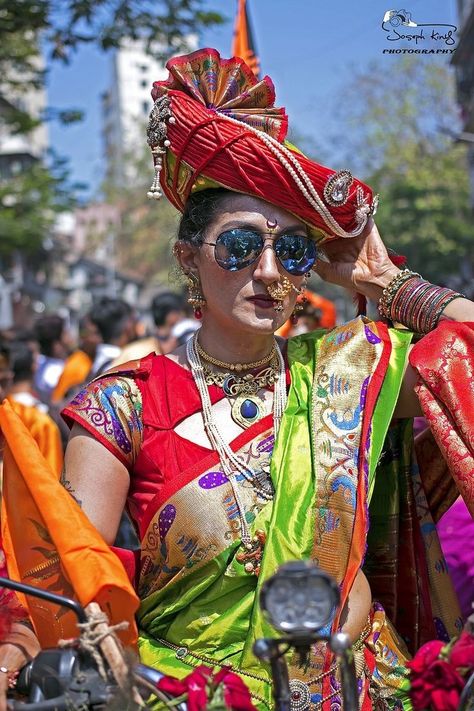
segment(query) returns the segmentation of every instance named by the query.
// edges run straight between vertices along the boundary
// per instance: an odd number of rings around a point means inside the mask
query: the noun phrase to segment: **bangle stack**
[[[457,298],[463,298],[463,295],[450,289],[434,285],[422,279],[420,274],[404,269],[397,274],[384,289],[378,305],[378,310],[382,317],[390,321],[400,323],[416,333],[428,333],[436,327],[444,310],[450,302]]]
[[[0,666],[0,673],[6,674],[8,679],[8,688],[13,690],[16,686],[17,680],[19,673],[19,671],[10,671],[4,666]]]

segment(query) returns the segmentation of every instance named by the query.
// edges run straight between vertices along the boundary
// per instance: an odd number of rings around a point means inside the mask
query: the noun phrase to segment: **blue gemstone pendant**
[[[259,410],[257,404],[253,401],[247,398],[243,402],[240,407],[240,412],[242,416],[246,419],[250,420],[254,420],[258,416]]]
[[[247,428],[260,419],[263,415],[265,411],[263,400],[259,397],[254,395],[241,395],[236,398],[232,405],[231,412],[231,416],[235,422],[245,429]]]

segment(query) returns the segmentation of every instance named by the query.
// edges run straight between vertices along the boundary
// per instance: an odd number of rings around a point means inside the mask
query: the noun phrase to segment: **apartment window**
[[[142,88],[146,88],[147,87],[149,82],[148,81],[147,79],[143,79],[140,81],[140,85]]]
[[[150,109],[148,101],[143,101],[142,104],[142,109],[143,113],[147,115],[149,113]]]

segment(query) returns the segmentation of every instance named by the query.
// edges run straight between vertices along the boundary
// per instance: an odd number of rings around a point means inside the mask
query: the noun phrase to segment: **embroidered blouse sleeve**
[[[140,390],[135,380],[131,377],[113,375],[104,377],[92,382],[75,397],[67,407],[63,410],[62,415],[70,427],[75,421],[87,430],[123,463],[127,468],[131,470],[141,448],[143,431],[142,412],[142,398]]]

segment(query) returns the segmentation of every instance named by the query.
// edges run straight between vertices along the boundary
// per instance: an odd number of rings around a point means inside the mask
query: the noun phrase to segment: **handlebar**
[[[0,577],[0,588],[5,588],[20,592],[26,595],[32,595],[40,599],[71,609],[76,615],[79,623],[83,623],[87,622],[87,616],[83,607],[75,600],[55,594],[43,589],[33,587],[4,577]]]
[[[17,701],[9,701],[7,708],[12,711],[70,711],[71,707],[71,699],[64,695],[58,697],[42,701],[30,703],[25,703]],[[74,699],[74,705],[80,708],[87,708],[88,700],[88,695],[84,694],[82,700],[79,696]]]
[[[64,693],[54,696],[54,698],[44,699],[40,691],[37,692],[37,700],[33,700],[36,693],[30,694],[29,702],[9,701],[8,706],[9,711],[70,711],[72,701],[74,708],[101,709],[106,709],[113,693],[114,687],[103,682],[102,687],[102,694],[92,679],[91,687],[86,691],[63,687]],[[155,669],[138,662],[134,668],[135,676],[152,686],[156,686],[164,674]],[[24,669],[22,673],[25,677],[26,686],[31,685],[31,662]],[[72,675],[74,662],[72,658],[67,660],[63,659],[63,666],[69,668]],[[46,650],[41,653],[45,656],[46,662],[51,661],[47,655],[53,656],[57,650]],[[187,711],[187,706],[184,702],[176,706],[176,711]],[[57,683],[61,686],[60,673],[56,678]],[[50,674],[55,664],[48,665]],[[89,688],[89,685],[83,680],[82,685]],[[172,696],[165,693],[168,698],[172,700]],[[38,676],[39,669],[33,676]],[[72,653],[71,658],[76,654]]]

